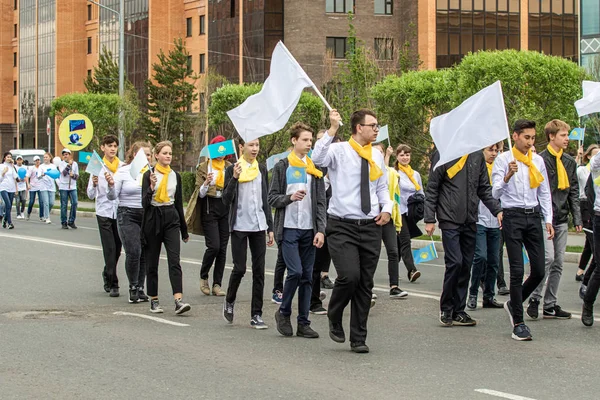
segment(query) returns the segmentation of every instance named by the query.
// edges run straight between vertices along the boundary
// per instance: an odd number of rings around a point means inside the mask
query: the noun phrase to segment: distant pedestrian
[[[11,214],[13,201],[17,187],[17,180],[18,176],[15,168],[11,152],[7,152],[3,154],[2,164],[0,164],[0,195],[2,198],[4,205],[4,216],[2,222],[2,228],[14,229],[14,225],[12,223]]]
[[[73,159],[71,151],[67,148],[64,148],[61,153],[62,159],[58,167],[60,172],[60,176],[58,180],[61,206],[61,221],[62,229],[77,229],[75,222],[78,202],[77,187],[77,180],[79,177],[79,171],[78,164]],[[67,220],[67,209],[69,200],[72,206]]]
[[[43,209],[41,201],[41,196],[38,194],[42,187],[42,180],[41,176],[42,174],[40,156],[34,156],[33,161],[34,165],[29,167],[28,169],[26,181],[27,181],[29,194],[29,201],[27,209],[26,219],[29,220],[33,207],[35,203],[36,197],[38,197],[38,211],[40,220],[42,220],[42,215]]]
[[[24,165],[22,156],[18,155],[16,158],[16,164],[15,169],[17,173],[17,190],[15,194],[15,206],[17,215],[17,219],[25,219],[24,213],[26,204],[27,196],[27,184],[26,180],[27,174],[27,169]],[[25,172],[23,179],[20,174],[20,169],[23,169]]]
[[[44,162],[41,167],[41,173],[40,178],[42,179],[42,183],[40,186],[40,205],[43,209],[42,221],[47,224],[51,224],[50,215],[55,202],[56,192],[56,179],[48,175],[48,171],[54,170],[59,173],[58,169],[55,165],[51,163],[53,154],[46,152],[43,157]]]

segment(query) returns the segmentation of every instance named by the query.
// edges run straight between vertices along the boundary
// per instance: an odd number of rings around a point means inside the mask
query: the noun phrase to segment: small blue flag
[[[287,168],[286,175],[286,180],[288,185],[295,184],[307,184],[307,177],[306,168],[302,167],[293,167],[291,166]]]
[[[413,255],[414,263],[417,264],[424,262],[430,261],[438,258],[437,251],[436,251],[434,243],[431,243],[421,249],[413,250]]]
[[[574,128],[569,135],[569,140],[575,140],[582,141],[584,140],[585,128]]]
[[[267,168],[269,171],[273,169],[275,164],[281,160],[281,159],[288,158],[286,157],[290,154],[290,150],[282,153],[276,154],[268,158],[266,162],[267,164]]]
[[[523,264],[525,265],[530,263],[530,261],[526,252],[526,250],[524,246],[523,246],[522,250],[523,260]]]
[[[384,140],[388,140],[388,145],[389,143],[389,132],[388,125],[385,125],[379,129],[378,135],[374,143],[380,143],[384,141]]]
[[[101,158],[100,157],[95,150],[94,150],[86,168],[86,172],[93,176],[99,176],[101,172],[104,165]]]
[[[209,158],[214,159],[221,157],[224,157],[228,155],[235,154],[235,146],[233,140],[226,141],[213,144],[207,146]]]
[[[89,152],[81,152],[81,151],[77,154],[79,154],[79,163],[84,164],[88,164],[90,159],[91,159],[93,153]]]

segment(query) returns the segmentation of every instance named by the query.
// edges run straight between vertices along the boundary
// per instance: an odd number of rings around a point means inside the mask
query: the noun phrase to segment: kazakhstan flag
[[[286,181],[288,185],[297,184],[307,184],[307,179],[306,168],[300,167],[293,167],[291,166],[287,168],[286,175]]]
[[[231,154],[235,154],[235,149],[233,140],[229,140],[227,141],[221,142],[210,145],[207,146],[209,157],[210,159],[214,159],[227,156]]]
[[[437,251],[436,251],[434,243],[431,243],[421,249],[413,250],[413,256],[415,265],[416,264],[433,260],[438,258]]]

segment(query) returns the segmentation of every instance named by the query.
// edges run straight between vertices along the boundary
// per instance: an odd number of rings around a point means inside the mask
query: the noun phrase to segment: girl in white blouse
[[[13,161],[11,152],[6,152],[3,156],[2,163],[0,166],[0,195],[2,198],[4,205],[4,216],[2,222],[2,228],[14,229],[14,225],[12,224],[11,213],[12,205],[17,186],[17,173]]]

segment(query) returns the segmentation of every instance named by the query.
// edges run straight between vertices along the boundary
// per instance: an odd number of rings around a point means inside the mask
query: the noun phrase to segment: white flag
[[[266,80],[261,91],[249,97],[241,105],[227,113],[240,136],[247,142],[278,131],[284,127],[297,105],[304,88],[313,86],[312,82],[282,42],[279,42],[275,48],[271,60],[270,75]]]
[[[384,140],[388,140],[388,146],[389,144],[389,132],[388,125],[387,125],[380,127],[377,137],[374,143],[380,143],[384,141]]]
[[[583,94],[583,98],[575,102],[575,106],[580,117],[593,113],[600,112],[600,82],[587,81],[583,81],[582,84]]]
[[[460,106],[446,114],[433,118],[430,124],[430,131],[434,142],[440,154],[440,159],[434,168],[473,152],[477,151],[508,138],[509,132],[500,80],[483,89],[463,102]]]
[[[148,160],[144,148],[140,148],[134,158],[130,164],[130,173],[133,179],[136,180],[141,171],[144,167],[148,165]]]

